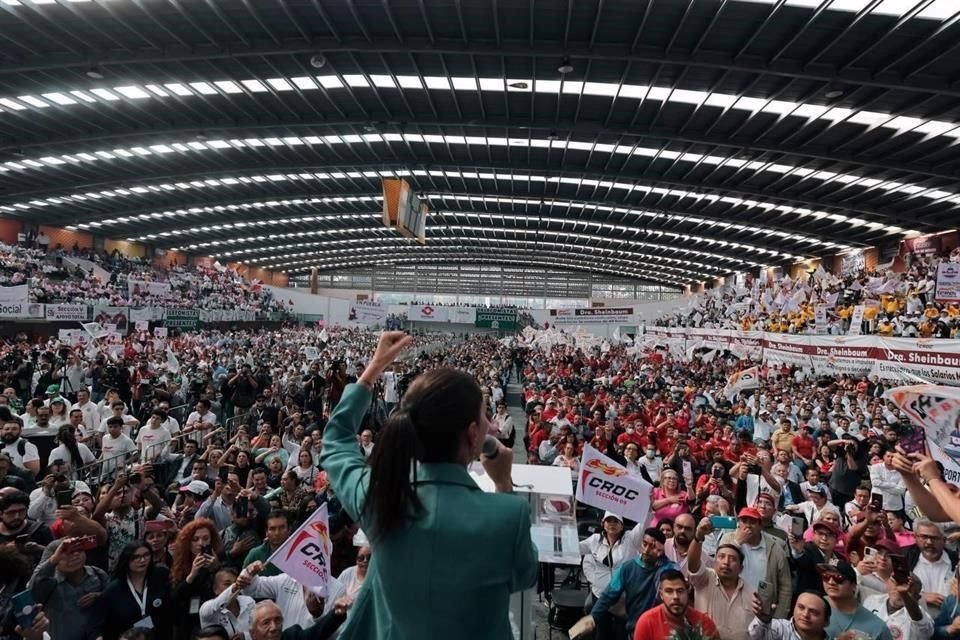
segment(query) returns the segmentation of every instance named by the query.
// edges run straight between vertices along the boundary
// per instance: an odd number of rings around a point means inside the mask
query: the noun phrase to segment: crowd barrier
[[[960,339],[891,338],[873,335],[798,335],[764,332],[698,328],[679,328],[647,327],[643,345],[664,347],[676,358],[689,358],[699,349],[728,351],[740,358],[754,360],[770,366],[798,366],[822,375],[876,376],[882,380],[900,383],[930,383],[960,386]]]

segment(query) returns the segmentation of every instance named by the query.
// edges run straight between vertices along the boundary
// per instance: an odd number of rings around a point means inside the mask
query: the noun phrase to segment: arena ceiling
[[[0,0],[0,213],[297,273],[425,261],[503,261],[637,278],[672,287],[728,273],[895,241],[908,232],[930,232],[957,226],[960,197],[960,3],[949,0]],[[380,178],[402,175],[431,203],[427,246],[419,247],[380,226]]]

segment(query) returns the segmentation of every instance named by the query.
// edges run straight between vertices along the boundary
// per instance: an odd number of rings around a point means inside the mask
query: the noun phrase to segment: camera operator
[[[326,385],[325,378],[320,374],[318,362],[313,362],[310,366],[307,374],[302,377],[302,386],[304,397],[304,406],[305,410],[317,413],[322,413],[324,392]]]
[[[24,353],[19,349],[15,349],[6,356],[3,363],[3,367],[7,370],[7,374],[5,384],[11,386],[15,389],[18,398],[24,403],[28,401],[30,397],[30,391],[34,370],[33,361],[29,358],[25,357]]]
[[[108,389],[116,387],[117,381],[117,371],[115,366],[109,366],[104,354],[97,354],[94,360],[88,366],[84,373],[85,377],[91,381],[92,391],[92,399],[94,403],[99,403],[104,397]]]

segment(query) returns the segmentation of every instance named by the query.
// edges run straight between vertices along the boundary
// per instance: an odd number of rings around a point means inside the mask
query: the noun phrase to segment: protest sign
[[[756,365],[747,369],[735,372],[730,376],[724,389],[724,395],[732,402],[734,397],[743,390],[757,389],[759,386],[759,370]]]

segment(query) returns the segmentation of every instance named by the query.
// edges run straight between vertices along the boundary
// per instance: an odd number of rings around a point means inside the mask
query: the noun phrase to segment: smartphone
[[[791,516],[791,532],[794,537],[799,540],[802,539],[805,531],[805,521],[803,517],[797,516]]]
[[[864,558],[872,558],[878,554],[878,552],[876,548],[868,546],[864,547]]]
[[[228,478],[229,470],[226,466],[221,466],[218,471],[218,476],[221,481],[226,483]]]
[[[97,541],[95,536],[84,536],[74,540],[68,544],[66,551],[71,553],[78,552],[84,552],[93,550],[97,548]]]
[[[11,596],[11,610],[19,626],[25,630],[31,628],[33,625],[37,614],[36,605],[30,589]]]
[[[73,490],[65,490],[63,491],[57,491],[55,495],[56,504],[58,508],[72,505]]]
[[[768,612],[772,612],[774,606],[773,599],[773,593],[771,585],[764,580],[759,580],[758,587],[756,593],[761,603],[763,610]]]
[[[23,534],[15,536],[15,545],[22,545],[27,544],[31,542],[31,538],[30,534]]]
[[[909,581],[910,573],[909,565],[905,556],[897,554],[888,554],[893,568],[892,577],[897,584],[905,584]]]
[[[248,517],[249,509],[249,499],[245,496],[240,496],[236,498],[235,507],[235,514],[239,517]]]
[[[882,494],[878,493],[871,493],[870,503],[870,507],[871,511],[879,512],[883,510],[883,498]]]
[[[736,518],[732,516],[710,516],[709,519],[711,525],[715,529],[736,529],[737,523]]]
[[[208,544],[209,545],[204,545],[201,549],[201,555],[211,556],[215,555],[213,553],[212,546]]]

